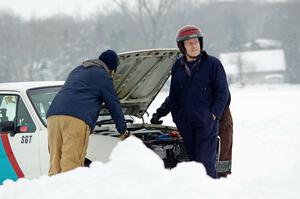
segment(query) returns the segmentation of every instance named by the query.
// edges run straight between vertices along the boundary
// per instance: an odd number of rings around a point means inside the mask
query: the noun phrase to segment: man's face
[[[200,46],[199,39],[197,38],[194,38],[190,39],[184,41],[184,46],[188,55],[192,57],[195,57],[199,55],[201,51]]]

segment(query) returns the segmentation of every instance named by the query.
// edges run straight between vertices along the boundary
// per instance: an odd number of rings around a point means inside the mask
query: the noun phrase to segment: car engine
[[[127,127],[131,134],[142,140],[145,145],[152,150],[163,160],[165,168],[171,169],[175,167],[179,162],[188,161],[188,157],[184,146],[182,138],[175,127],[165,126],[161,125],[147,124],[129,124]],[[108,130],[100,132],[99,130],[94,133],[99,133],[103,135],[112,136],[116,137],[120,135],[117,132]]]

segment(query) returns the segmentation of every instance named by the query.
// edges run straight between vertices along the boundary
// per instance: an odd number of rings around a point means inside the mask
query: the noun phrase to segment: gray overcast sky
[[[16,14],[28,18],[32,16],[39,17],[47,17],[57,13],[63,14],[74,15],[88,17],[92,13],[98,11],[106,12],[112,9],[113,4],[108,0],[0,0],[0,9],[8,9],[12,11]]]
[[[7,9],[12,10],[15,14],[20,15],[24,17],[29,18],[32,16],[39,17],[47,17],[56,14],[63,14],[79,16],[88,17],[95,12],[101,12],[106,13],[110,11],[117,6],[110,0],[0,0],[0,9]],[[286,0],[256,0],[259,1],[268,1],[283,2]],[[218,0],[221,1],[238,1],[236,0]],[[197,0],[200,1],[210,1],[208,0]],[[156,1],[154,0],[148,0],[151,1]]]

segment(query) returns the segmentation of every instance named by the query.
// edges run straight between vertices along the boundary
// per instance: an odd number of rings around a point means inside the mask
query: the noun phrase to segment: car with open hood
[[[63,81],[48,81],[46,82],[32,82],[4,83],[0,84],[0,184],[6,179],[11,179],[15,180],[22,177],[32,178],[47,174],[49,167],[49,156],[47,138],[47,126],[46,113],[54,97],[64,83]],[[187,160],[187,158],[181,137],[176,128],[169,126],[149,124],[144,122],[143,118],[148,108],[170,76],[171,67],[179,55],[179,51],[175,49],[156,49],[152,50],[147,50],[122,53],[118,55],[120,60],[117,71],[113,78],[116,92],[120,100],[122,108],[127,124],[128,130],[135,136],[141,139],[147,147],[151,148],[155,153],[161,157],[164,162],[166,168],[172,168],[179,162]],[[108,162],[112,151],[119,141],[118,133],[108,111],[103,104],[96,127],[92,132],[90,136],[85,164],[88,165],[93,161]],[[141,122],[136,122],[136,118],[142,118]]]

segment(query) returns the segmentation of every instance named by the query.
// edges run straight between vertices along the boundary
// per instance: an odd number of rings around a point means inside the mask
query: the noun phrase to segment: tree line
[[[33,17],[28,20],[8,11],[0,10],[0,82],[50,80],[64,80],[69,71],[86,59],[97,57],[101,51],[110,48],[120,52],[152,48],[176,48],[175,38],[178,28],[187,24],[194,24],[201,28],[204,34],[204,48],[211,54],[217,56],[221,53],[249,50],[257,50],[261,48],[255,45],[244,45],[248,43],[254,44],[258,38],[277,41],[285,53],[287,67],[286,76],[286,83],[300,83],[300,25],[298,21],[300,17],[300,2],[293,0],[282,2],[269,3],[262,1],[223,1],[171,0],[159,0],[155,1],[137,0],[131,4],[124,0],[115,0],[111,2],[118,7],[108,13],[103,10],[96,13],[91,13],[90,17],[84,18],[61,15],[57,15],[42,19]]]

